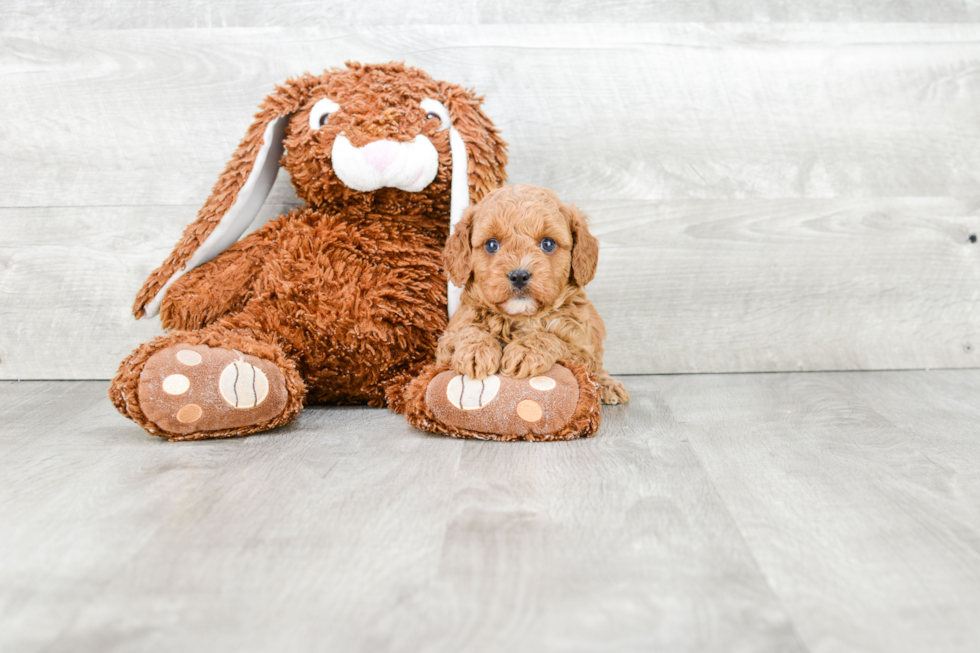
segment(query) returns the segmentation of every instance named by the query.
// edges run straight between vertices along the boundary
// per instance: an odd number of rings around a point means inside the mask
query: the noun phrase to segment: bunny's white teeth
[[[351,189],[367,193],[383,187],[392,187],[409,192],[420,192],[433,181],[438,171],[439,160],[438,152],[428,138],[420,134],[412,142],[376,141],[360,148],[354,147],[343,133],[335,138],[331,156],[333,168],[340,180]]]

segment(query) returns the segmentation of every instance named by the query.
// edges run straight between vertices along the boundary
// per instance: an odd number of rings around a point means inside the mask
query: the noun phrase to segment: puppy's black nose
[[[514,288],[519,290],[525,287],[528,283],[531,277],[531,273],[525,269],[518,269],[509,272],[507,276]]]

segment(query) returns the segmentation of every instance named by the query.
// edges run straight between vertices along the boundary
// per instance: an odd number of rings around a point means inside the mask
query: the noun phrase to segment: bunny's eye
[[[540,246],[543,251],[547,253],[551,253],[555,251],[556,247],[556,242],[552,239],[547,237],[541,240]]]
[[[485,242],[484,248],[487,253],[492,254],[499,250],[499,242],[495,239],[490,239]]]
[[[428,98],[420,101],[420,108],[426,112],[426,120],[437,118],[441,121],[440,130],[450,127],[450,119],[449,112],[443,104],[435,99]]]
[[[323,98],[315,103],[310,112],[309,125],[311,131],[315,131],[327,123],[331,114],[340,110],[340,106],[335,102],[327,98]]]

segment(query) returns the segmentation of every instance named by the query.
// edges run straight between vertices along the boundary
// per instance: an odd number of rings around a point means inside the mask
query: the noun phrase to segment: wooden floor
[[[2,382],[0,395],[0,651],[17,651],[549,651],[977,651],[980,639],[980,370],[951,371],[659,376],[623,377],[635,401],[628,407],[606,407],[601,431],[593,440],[550,444],[508,444],[450,440],[411,430],[400,417],[379,409],[316,407],[274,434],[234,440],[173,444],[151,437],[115,413],[105,396],[106,382]]]

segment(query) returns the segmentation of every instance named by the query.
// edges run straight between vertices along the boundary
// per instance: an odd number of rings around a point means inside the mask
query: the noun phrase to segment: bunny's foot
[[[298,411],[302,401],[302,382],[292,367],[277,365],[276,358],[252,354],[270,354],[266,351],[245,352],[231,346],[220,347],[184,342],[166,342],[156,342],[139,349],[124,363],[110,390],[110,396],[121,412],[143,426],[148,432],[175,440],[198,439],[243,435],[266,430],[290,421]],[[263,344],[243,339],[242,344],[251,344],[261,349]]]
[[[528,378],[512,378],[500,374],[477,380],[432,364],[404,385],[393,385],[388,392],[389,405],[397,412],[404,414],[412,425],[427,431],[477,439],[546,441],[574,439],[593,435],[600,425],[601,413],[597,382],[584,365],[572,366],[557,364],[544,374]]]
[[[232,350],[181,344],[161,350],[149,358],[141,373],[138,389],[139,402],[146,417],[166,432],[184,435],[201,431],[215,431],[253,427],[267,422],[279,414],[286,405],[287,394],[283,375],[272,362]]]

